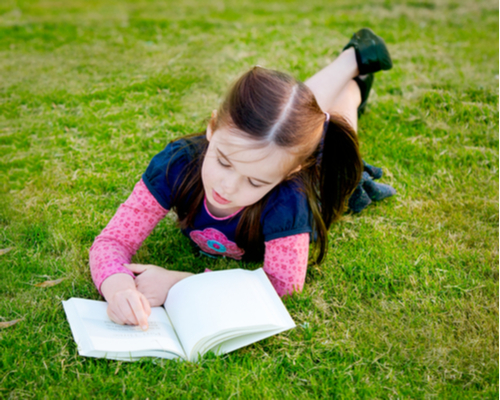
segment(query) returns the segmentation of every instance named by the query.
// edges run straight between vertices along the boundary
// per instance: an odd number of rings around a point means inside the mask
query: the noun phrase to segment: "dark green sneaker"
[[[392,61],[386,45],[383,39],[375,34],[370,28],[363,28],[354,34],[348,44],[342,49],[345,50],[354,46],[359,71],[359,75],[364,75],[382,70],[388,70],[392,68]]]

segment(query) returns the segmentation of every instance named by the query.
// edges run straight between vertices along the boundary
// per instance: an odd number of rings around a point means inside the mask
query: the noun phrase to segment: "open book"
[[[179,358],[191,361],[197,361],[199,356],[211,351],[217,354],[227,353],[296,326],[263,270],[249,271],[238,269],[199,274],[183,279],[171,288],[164,306],[152,308],[152,312],[148,320],[149,328],[146,332],[135,326],[120,325],[111,321],[107,315],[107,302],[72,298],[63,304],[80,355],[128,361],[133,361],[142,357]]]

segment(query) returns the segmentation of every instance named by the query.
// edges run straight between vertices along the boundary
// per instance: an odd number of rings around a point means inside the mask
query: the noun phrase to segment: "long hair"
[[[301,165],[301,170],[283,179],[297,179],[308,200],[312,213],[313,237],[318,238],[315,242],[316,262],[320,263],[326,254],[329,226],[344,213],[346,200],[359,182],[363,168],[356,134],[347,121],[338,115],[332,115],[325,131],[324,127],[325,117],[312,92],[305,84],[284,73],[259,67],[254,67],[238,79],[228,92],[218,111],[216,120],[211,121],[212,132],[224,125],[233,132],[256,142],[257,146],[275,145],[293,154],[295,162],[290,171]],[[201,176],[201,169],[208,142],[204,137],[186,140],[186,145],[196,156],[189,166],[173,200],[173,207],[178,215],[181,227],[193,226],[194,219],[199,209],[203,206],[204,192]],[[246,259],[261,259],[264,252],[264,242],[261,225],[261,216],[270,193],[256,203],[244,209],[236,233],[236,242],[239,247],[245,249]]]

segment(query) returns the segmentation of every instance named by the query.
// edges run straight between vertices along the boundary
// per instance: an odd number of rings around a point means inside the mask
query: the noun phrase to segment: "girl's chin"
[[[216,217],[221,218],[229,216],[237,212],[243,208],[244,207],[236,207],[231,204],[223,205],[219,204],[212,199],[210,199],[207,195],[206,201],[207,207],[211,214]]]

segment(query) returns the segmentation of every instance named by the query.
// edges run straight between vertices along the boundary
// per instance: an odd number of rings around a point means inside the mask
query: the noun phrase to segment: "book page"
[[[213,348],[213,342],[209,338],[219,336],[220,342],[224,342],[224,337],[233,338],[238,333],[248,336],[251,332],[274,331],[281,331],[295,326],[287,311],[263,270],[249,271],[237,269],[231,270],[211,272],[197,275],[184,279],[171,288],[166,301],[165,307],[176,330],[188,357],[202,341],[209,342]],[[250,343],[247,338],[241,346],[231,346],[231,350]]]
[[[185,358],[184,352],[168,317],[163,307],[152,308],[152,313],[148,319],[149,329],[143,332],[138,326],[120,325],[112,322],[107,315],[107,302],[73,298],[66,302],[63,302],[75,339],[79,345],[80,355],[95,355],[97,351],[105,354],[114,353],[121,353],[130,354],[136,352],[140,354],[149,351],[165,351],[177,354]],[[95,354],[85,354],[91,352]]]

